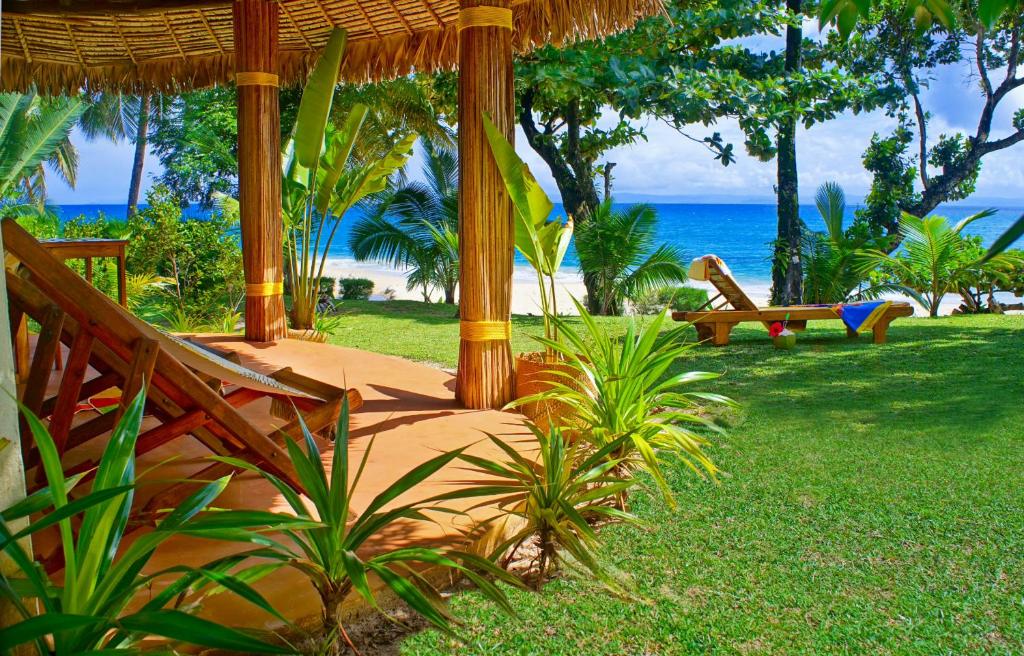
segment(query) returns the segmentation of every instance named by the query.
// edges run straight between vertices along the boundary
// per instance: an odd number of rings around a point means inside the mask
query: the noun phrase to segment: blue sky
[[[747,155],[742,147],[742,134],[734,122],[728,120],[708,129],[693,125],[692,134],[703,137],[717,130],[737,147],[738,161],[727,168],[715,162],[707,151],[658,121],[644,122],[648,140],[608,153],[605,161],[615,161],[615,193],[622,199],[674,202],[772,202],[776,163],[763,163]],[[874,132],[889,133],[896,123],[879,111],[860,115],[845,114],[833,121],[802,131],[797,138],[801,196],[809,202],[817,186],[830,179],[842,184],[850,198],[861,198],[867,192],[871,178],[862,168],[861,157]],[[105,141],[88,142],[78,132],[72,136],[82,155],[77,189],[71,190],[51,176],[50,197],[55,204],[125,204],[134,146],[128,143],[115,144]],[[960,130],[973,134],[982,99],[976,87],[966,75],[965,64],[941,70],[925,94],[925,104],[933,113],[930,138]],[[1024,205],[1024,142],[1010,149],[989,155],[984,160],[976,194],[967,202],[973,204]],[[993,139],[1009,133],[1012,114],[1024,105],[1024,88],[1019,88],[1003,101],[994,121]],[[545,165],[519,138],[519,151],[544,186],[557,198],[556,188]],[[149,156],[145,172],[146,188],[161,170],[155,157]]]

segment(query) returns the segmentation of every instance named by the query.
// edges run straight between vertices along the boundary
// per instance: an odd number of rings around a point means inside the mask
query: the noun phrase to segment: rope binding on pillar
[[[465,29],[473,27],[495,27],[513,30],[513,14],[511,9],[506,7],[481,6],[460,9],[458,28],[460,32]]]
[[[472,321],[464,320],[460,322],[460,335],[463,340],[471,342],[500,341],[508,341],[511,337],[511,323],[508,321]]]
[[[283,282],[266,282],[262,283],[251,283],[246,285],[246,296],[251,297],[269,297],[283,295],[284,291],[284,287]]]
[[[256,86],[279,87],[279,75],[265,72],[240,72],[235,75],[236,86],[240,87],[247,86]]]

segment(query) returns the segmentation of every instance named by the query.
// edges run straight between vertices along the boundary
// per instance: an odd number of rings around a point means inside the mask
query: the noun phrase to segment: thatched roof
[[[82,88],[113,91],[179,91],[228,82],[234,73],[232,9],[230,0],[3,0],[2,41],[0,45],[2,88],[22,90],[33,83],[44,93],[74,92]],[[357,82],[452,67],[457,61],[457,22],[460,0],[282,0],[280,23],[280,73],[283,84],[303,80],[333,27],[345,27],[350,34],[344,77]],[[520,53],[543,43],[602,36],[631,26],[639,19],[662,11],[662,0],[513,0],[515,46]]]

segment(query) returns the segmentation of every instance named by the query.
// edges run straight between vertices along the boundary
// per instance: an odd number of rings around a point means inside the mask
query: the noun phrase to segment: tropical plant
[[[985,260],[979,244],[965,237],[962,232],[969,224],[993,215],[995,210],[987,210],[967,217],[951,227],[946,217],[936,216],[920,218],[904,213],[900,221],[901,251],[891,254],[878,250],[869,250],[860,257],[861,269],[866,272],[880,266],[883,283],[900,289],[915,298],[928,312],[930,317],[936,317],[946,294],[970,287],[971,277],[985,269],[992,270],[1011,265],[1005,253]]]
[[[162,97],[145,91],[140,95],[104,92],[88,95],[88,106],[80,118],[78,125],[84,135],[89,139],[105,138],[115,143],[126,140],[134,144],[134,157],[128,193],[128,217],[137,211],[142,185],[142,176],[149,144],[149,134],[151,121],[160,115],[163,106]]]
[[[422,142],[425,161],[423,171],[426,182],[408,182],[399,184],[368,202],[364,215],[353,227],[348,245],[357,260],[374,260],[399,268],[410,268],[407,283],[409,291],[421,286],[425,302],[429,302],[430,289],[436,287],[443,291],[445,303],[454,303],[459,276],[458,227],[458,161],[456,151],[423,138]]]
[[[860,265],[860,257],[869,250],[887,250],[888,238],[874,238],[865,222],[857,222],[847,230],[844,225],[846,204],[844,191],[837,183],[827,182],[817,189],[816,206],[826,228],[825,232],[808,231],[804,233],[803,249],[804,301],[811,304],[823,304],[842,303],[863,295],[859,289],[868,277]],[[885,290],[875,287],[872,295]]]
[[[674,311],[696,311],[708,305],[709,297],[707,291],[703,289],[686,286],[665,286],[633,299],[633,307],[636,313],[642,315],[655,315],[668,308]]]
[[[702,403],[736,406],[732,400],[719,394],[681,391],[684,386],[718,378],[719,374],[704,372],[669,373],[670,368],[696,344],[685,344],[685,325],[665,328],[670,319],[668,310],[663,311],[639,329],[632,318],[627,323],[626,333],[620,338],[612,337],[579,302],[573,299],[583,325],[581,332],[562,317],[555,318],[562,336],[560,341],[538,338],[546,347],[555,351],[575,373],[571,374],[554,371],[563,381],[554,382],[549,390],[513,402],[512,407],[539,402],[558,402],[569,407],[567,418],[583,440],[596,449],[603,449],[625,437],[619,448],[607,455],[648,471],[668,502],[675,503],[664,472],[665,462],[679,460],[698,474],[716,475],[717,469],[703,449],[710,444],[704,432],[722,433],[722,429],[702,411]]]
[[[179,202],[165,186],[157,185],[147,193],[147,207],[130,218],[126,224],[131,236],[127,251],[127,266],[130,273],[158,276],[170,281],[163,285],[163,306],[158,312],[171,316],[187,315],[200,325],[220,320],[225,306],[232,305],[241,294],[244,284],[242,255],[234,225],[222,214],[216,213],[204,219],[190,218],[183,219]]]
[[[344,300],[368,300],[374,290],[375,284],[372,280],[364,278],[346,278],[339,279],[340,296]]]
[[[667,244],[656,246],[657,213],[653,206],[645,204],[633,205],[622,211],[615,210],[611,199],[606,199],[595,212],[577,231],[575,242],[582,274],[591,279],[594,296],[588,299],[589,311],[603,315],[620,315],[625,309],[625,301],[639,298],[653,290],[666,285],[684,283],[687,279],[687,268],[683,254],[677,247]]]
[[[625,458],[617,456],[628,436],[623,436],[596,451],[582,442],[566,438],[561,428],[553,427],[546,433],[532,424],[525,424],[537,438],[539,457],[527,457],[496,436],[489,435],[490,441],[505,453],[509,460],[501,461],[463,454],[460,458],[473,466],[472,473],[481,475],[480,479],[467,482],[473,495],[495,497],[502,514],[488,521],[511,521],[516,531],[495,549],[493,558],[502,558],[505,565],[513,562],[523,547],[537,546],[535,586],[539,587],[557,567],[561,552],[567,553],[593,575],[613,589],[622,588],[600,563],[598,556],[600,540],[593,524],[614,522],[639,523],[636,517],[616,507],[612,502],[636,484],[634,478],[615,474],[624,469]],[[481,505],[496,503],[490,499]]]
[[[341,221],[347,211],[365,197],[383,191],[390,176],[404,166],[416,139],[415,135],[406,136],[380,158],[364,162],[354,161],[351,156],[369,109],[356,104],[341,127],[336,128],[328,123],[346,43],[346,31],[335,29],[303,92],[292,136],[287,145],[282,188],[287,263],[292,295],[290,314],[293,327],[300,330],[313,328],[319,291],[318,281],[323,275],[330,247]]]
[[[557,326],[552,319],[558,315],[555,279],[572,239],[574,226],[571,216],[563,223],[561,217],[549,220],[554,205],[534,177],[529,168],[516,153],[514,147],[486,114],[484,120],[485,131],[494,157],[514,207],[516,248],[534,269],[537,276],[544,327],[545,338],[556,342],[558,338]],[[548,349],[548,355],[553,357],[555,352]]]
[[[86,106],[78,97],[64,97],[44,98],[31,91],[25,93],[0,93],[0,201],[24,200],[40,203],[45,197],[45,165],[74,187],[77,169],[77,153],[68,136]]]
[[[452,631],[451,618],[436,589],[423,574],[423,566],[449,569],[467,577],[487,596],[508,612],[512,612],[507,598],[499,588],[478,571],[509,583],[516,583],[516,579],[487,560],[470,554],[423,547],[380,548],[367,555],[364,549],[371,539],[388,530],[401,530],[396,523],[431,521],[428,513],[452,511],[418,502],[394,504],[396,500],[463,454],[464,449],[441,454],[408,472],[382,491],[358,515],[352,503],[373,447],[371,438],[358,466],[352,472],[349,461],[349,403],[345,398],[339,418],[330,469],[326,469],[316,441],[303,424],[302,429],[305,450],[286,437],[286,445],[308,503],[283,481],[248,462],[222,456],[217,459],[261,475],[279,491],[297,517],[320,524],[283,532],[288,542],[273,544],[275,557],[309,578],[323,602],[322,628],[326,637],[339,633],[351,647],[342,623],[342,608],[347,599],[356,594],[373,608],[379,609],[376,593],[369,577],[376,576],[385,587],[431,624],[444,631]]]
[[[227,486],[230,476],[207,483],[176,507],[161,516],[152,529],[125,540],[136,484],[134,451],[144,412],[145,395],[140,393],[129,405],[109,439],[97,468],[91,474],[90,492],[75,495],[86,473],[65,480],[57,448],[39,419],[29,412],[24,413],[49,485],[0,512],[0,551],[20,569],[17,574],[0,573],[0,595],[23,619],[0,632],[0,652],[7,653],[16,646],[30,644],[40,656],[136,652],[141,639],[151,635],[219,650],[261,653],[293,653],[291,649],[267,643],[256,636],[191,615],[179,604],[188,597],[194,603],[199,593],[226,590],[278,617],[282,617],[249,584],[249,571],[237,571],[247,556],[229,556],[196,568],[177,566],[161,571],[142,573],[159,546],[178,536],[236,541],[258,545],[266,541],[259,532],[271,524],[279,530],[295,530],[309,525],[310,520],[257,511],[205,511]],[[57,531],[63,563],[62,575],[53,578],[27,548],[27,539],[47,529]],[[174,577],[155,594],[153,582]]]

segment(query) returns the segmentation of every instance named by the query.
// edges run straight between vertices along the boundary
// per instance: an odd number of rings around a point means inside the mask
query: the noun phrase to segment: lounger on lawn
[[[311,432],[332,428],[336,422],[343,400],[347,395],[354,410],[363,403],[358,394],[284,370],[266,376],[243,367],[205,349],[157,330],[112,301],[47,251],[14,220],[2,220],[6,280],[11,310],[11,325],[17,327],[30,317],[39,324],[40,330],[30,354],[27,341],[14,340],[19,368],[19,401],[47,422],[62,457],[95,439],[104,439],[123,413],[127,404],[143,390],[146,396],[145,412],[159,422],[139,435],[136,454],[140,455],[187,436],[199,441],[211,455],[235,457],[262,466],[301,491],[294,468],[280,440],[282,432],[300,440],[299,419],[292,414],[272,423],[284,424],[266,434],[238,412],[241,407],[269,396],[278,416],[297,408]],[[158,493],[148,505],[151,510],[173,507],[200,482],[230,474],[232,467],[212,461],[204,469]],[[31,469],[39,458],[30,439],[22,440],[30,486],[42,483]],[[88,471],[97,463],[70,457],[64,461],[68,475]],[[53,382],[55,356],[62,344],[69,349],[56,386]],[[94,408],[97,399],[105,399],[106,408]]]
[[[699,339],[720,347],[728,344],[732,328],[740,322],[760,322],[767,327],[776,322],[788,321],[788,328],[797,331],[805,330],[808,320],[844,320],[849,336],[856,337],[860,331],[871,329],[875,344],[885,343],[888,325],[897,318],[913,316],[913,308],[909,303],[886,301],[830,305],[805,305],[759,308],[745,293],[722,260],[712,254],[693,260],[689,273],[691,279],[710,282],[718,292],[699,310],[673,313],[674,320],[692,323],[697,331]]]

